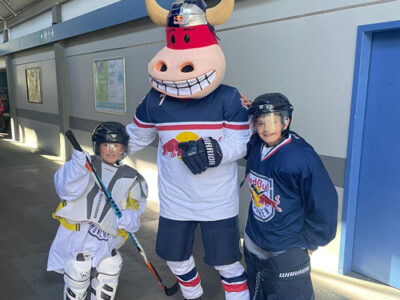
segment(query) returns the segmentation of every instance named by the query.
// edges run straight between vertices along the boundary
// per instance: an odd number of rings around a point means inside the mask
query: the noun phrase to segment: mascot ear
[[[214,26],[224,24],[230,17],[233,11],[234,7],[234,0],[221,0],[219,4],[212,8],[207,9],[206,12],[207,21],[212,25]]]
[[[145,0],[146,8],[150,18],[152,22],[159,26],[163,27],[167,27],[167,22],[169,11],[161,7],[156,1],[157,0]]]

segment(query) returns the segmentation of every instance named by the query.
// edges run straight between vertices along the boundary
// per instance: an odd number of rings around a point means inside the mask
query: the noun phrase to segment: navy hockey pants
[[[283,253],[264,260],[261,259],[251,253],[245,247],[245,258],[250,296],[250,300],[314,300],[314,294],[310,274],[310,259],[306,249],[297,248],[288,250]]]

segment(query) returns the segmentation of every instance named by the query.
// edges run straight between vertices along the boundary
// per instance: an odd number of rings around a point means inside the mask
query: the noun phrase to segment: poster
[[[30,68],[25,70],[26,75],[27,95],[28,102],[33,103],[42,103],[40,84],[40,68]]]
[[[98,111],[110,113],[125,114],[126,110],[125,95],[125,66],[123,58],[118,58],[114,59],[93,61],[95,107],[96,111]]]

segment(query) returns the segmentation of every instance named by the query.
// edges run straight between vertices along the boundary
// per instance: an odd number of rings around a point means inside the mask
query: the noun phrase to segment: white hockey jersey
[[[90,176],[88,184],[82,195],[73,201],[62,201],[62,207],[54,215],[58,217],[63,217],[75,223],[85,221],[89,221],[95,224],[101,229],[110,235],[117,236],[118,233],[117,218],[112,208],[104,194],[96,183],[94,178]],[[106,186],[116,204],[121,208],[121,201],[128,198],[129,193],[134,194],[133,198],[139,200],[145,200],[147,197],[147,187],[143,178],[138,172],[129,166],[123,165],[119,167],[104,163],[94,157],[92,164],[97,171],[99,176],[108,182]]]
[[[239,92],[235,88],[224,85],[220,85],[214,92],[202,99],[177,99],[164,95],[153,89],[149,92],[137,109],[133,124],[127,125],[127,130],[130,136],[130,150],[131,154],[150,144],[156,138],[157,132],[159,137],[157,162],[158,166],[158,182],[160,205],[160,215],[166,218],[177,220],[213,221],[232,217],[238,214],[237,160],[243,157],[246,153],[246,145],[250,136],[247,110],[242,104]],[[198,175],[193,175],[181,159],[181,151],[178,147],[179,142],[184,142],[190,140],[197,140],[203,137],[212,137],[219,142],[223,155],[221,164],[215,168],[210,168]]]
[[[133,169],[127,166],[115,166],[102,162],[96,157],[92,157],[92,163],[100,176],[105,186],[109,188],[114,200],[122,211],[122,217],[118,219],[110,207],[102,192],[98,188],[89,172],[84,166],[84,160],[81,164],[73,160],[66,162],[55,174],[55,188],[62,201],[58,209],[54,215],[61,223],[50,249],[48,260],[47,270],[63,273],[66,260],[75,258],[80,252],[92,258],[92,264],[95,268],[103,258],[110,256],[112,249],[118,249],[124,242],[127,236],[123,230],[117,230],[122,226],[126,231],[133,232],[137,231],[140,225],[140,216],[146,207],[147,186],[142,176]]]

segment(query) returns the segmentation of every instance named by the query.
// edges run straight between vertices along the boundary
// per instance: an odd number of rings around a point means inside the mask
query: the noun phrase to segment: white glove
[[[90,177],[89,170],[85,167],[86,161],[86,157],[90,157],[87,152],[81,152],[73,149],[73,151],[71,159],[58,169],[54,177],[55,188],[58,195],[64,200],[68,201],[78,199],[83,193],[87,187]]]
[[[71,160],[74,164],[85,168],[86,162],[86,158],[88,158],[90,162],[90,157],[90,156],[88,152],[84,150],[83,151],[79,151],[75,149],[73,149]]]
[[[127,210],[123,210],[121,211],[122,215],[117,221],[117,225],[119,229],[122,229],[128,232],[134,233],[139,230],[140,224],[140,217],[137,211],[131,210],[133,209],[129,209]]]

